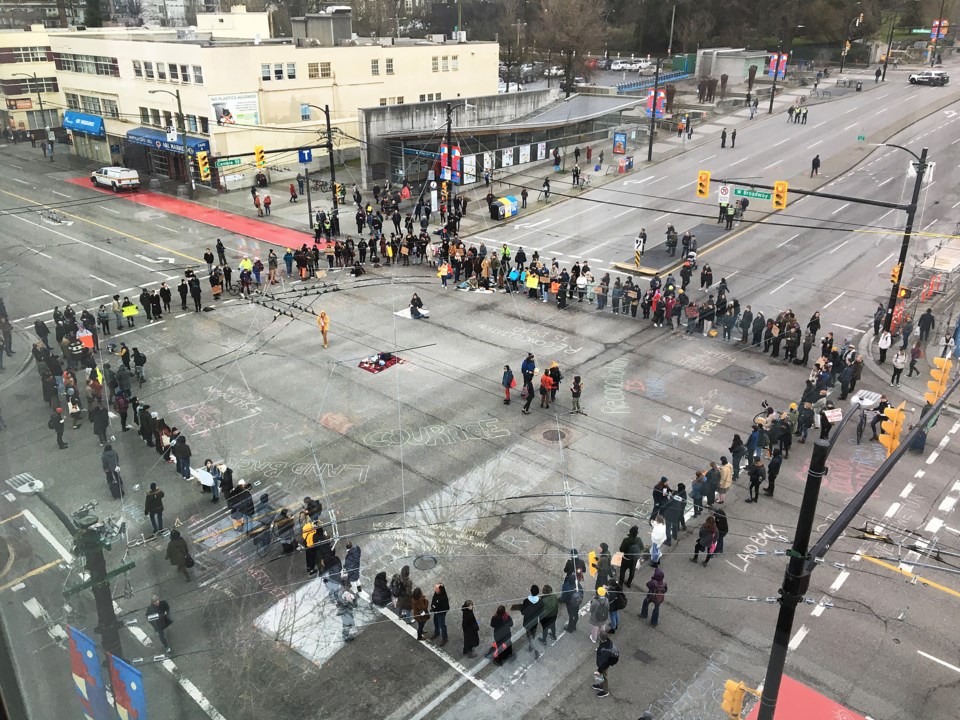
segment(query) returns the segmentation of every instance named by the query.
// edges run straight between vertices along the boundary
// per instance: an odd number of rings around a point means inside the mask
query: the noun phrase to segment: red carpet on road
[[[231,212],[209,207],[202,204],[146,190],[130,193],[121,193],[117,195],[126,200],[198,222],[222,229],[228,232],[285,247],[298,247],[305,242],[312,242],[313,235],[271,224],[255,217],[248,217]],[[116,195],[111,191],[93,186],[88,178],[82,177],[68,180],[67,182],[110,195]]]

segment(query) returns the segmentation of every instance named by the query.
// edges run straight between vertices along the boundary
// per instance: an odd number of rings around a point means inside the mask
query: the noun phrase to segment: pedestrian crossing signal
[[[709,171],[698,171],[696,196],[702,198],[709,198],[711,174]]]
[[[950,379],[950,374],[952,367],[952,359],[937,357],[932,359],[935,367],[930,372],[932,379],[928,381],[927,386],[930,392],[925,393],[924,398],[928,403],[932,404],[936,402],[945,392]]]
[[[912,294],[912,289],[903,287],[898,290],[898,298],[905,300],[910,298]]]
[[[208,181],[210,178],[210,174],[209,157],[207,151],[201,151],[196,153],[196,157],[200,178],[203,181]]]
[[[887,448],[887,457],[889,457],[899,445],[905,417],[905,402],[903,402],[895,408],[889,407],[884,410],[884,416],[888,419],[881,421],[881,427],[883,431],[879,438],[880,443]]]
[[[788,183],[785,181],[775,181],[772,197],[772,205],[775,210],[782,210],[787,207],[788,187]]]
[[[449,194],[448,185],[448,181],[441,181],[440,185],[441,193],[440,191],[442,201],[447,202]]]
[[[266,167],[265,153],[263,145],[257,145],[254,150],[256,167],[261,168]]]

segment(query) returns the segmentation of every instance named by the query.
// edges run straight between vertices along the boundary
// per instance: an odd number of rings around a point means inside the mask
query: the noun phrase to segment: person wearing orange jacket
[[[328,348],[328,334],[330,322],[329,318],[325,311],[321,311],[318,316],[317,323],[323,338],[323,347]]]

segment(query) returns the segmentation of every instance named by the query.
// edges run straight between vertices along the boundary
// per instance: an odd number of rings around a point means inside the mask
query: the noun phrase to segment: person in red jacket
[[[550,405],[552,391],[554,391],[556,387],[556,383],[549,373],[543,373],[541,376],[540,392],[541,398],[541,408],[549,409]]]

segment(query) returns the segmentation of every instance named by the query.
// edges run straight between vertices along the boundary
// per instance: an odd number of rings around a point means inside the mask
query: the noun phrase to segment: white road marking
[[[795,278],[791,278],[784,282],[769,293],[769,294],[773,294],[791,282]]]
[[[163,668],[172,674],[177,682],[184,690],[212,720],[225,720],[225,718],[190,680],[185,677],[177,668],[175,664],[172,660],[167,660],[162,663]]]
[[[931,655],[922,651],[917,650],[918,654],[931,660],[960,674],[960,667],[953,665]]]
[[[774,167],[782,163],[782,160],[779,160],[767,166],[763,169],[769,169]]]
[[[741,163],[749,159],[750,158],[745,157],[730,164],[730,168]]]
[[[915,487],[915,483],[909,482],[904,488],[901,492],[899,496],[902,499],[906,499],[910,494]],[[922,472],[921,470],[917,472]]]
[[[790,138],[787,138],[775,144],[773,147],[776,147],[787,142],[789,142]]]
[[[881,95],[876,97],[875,99],[881,99],[888,96],[889,94],[890,93],[885,93]]]
[[[692,181],[676,188],[676,190],[681,190],[694,184],[695,184],[696,181]]]
[[[884,519],[889,519],[894,516],[901,506],[900,503],[895,502],[894,504],[893,502],[884,515]]]
[[[925,226],[923,227],[922,231],[925,231],[933,225],[939,221],[940,220],[933,220]]]
[[[670,215],[670,213],[665,213],[655,218],[653,222],[656,222]]]
[[[153,268],[147,266],[95,245],[79,239],[57,230],[45,224],[34,222],[20,215],[10,215],[9,217],[15,218],[35,227],[41,228],[46,231],[90,248],[104,253],[119,260],[132,264],[139,268],[153,272]]]
[[[21,170],[23,169],[22,166],[11,164],[10,163],[10,167],[17,168],[15,169]]]
[[[822,143],[824,141],[820,140],[816,142],[808,146],[807,145],[807,149],[811,149],[816,146]]]
[[[957,503],[959,498],[955,496],[951,496],[944,499],[939,506],[938,509],[941,512],[947,513],[952,512]]]
[[[858,328],[844,325],[836,323],[831,323],[831,326],[838,327],[856,332],[865,332]]]
[[[951,145],[956,144],[958,142],[960,142],[960,138],[957,139],[951,142]]]
[[[46,254],[38,250],[36,250],[32,248],[27,248],[30,250],[36,254],[37,254],[49,259],[53,259],[52,256]]]
[[[72,196],[66,194],[61,192],[55,191],[51,191],[52,194],[60,196],[65,198],[72,199]]]
[[[11,178],[15,181],[25,185],[29,185],[30,183],[27,182],[18,178]]]
[[[834,593],[838,592],[848,577],[849,579],[850,573],[847,571],[842,571],[838,576],[830,587],[830,592]]]
[[[72,555],[53,535],[37,518],[30,510],[23,510],[22,515],[54,549],[67,563],[72,563],[73,559]]]
[[[832,215],[840,212],[846,208],[849,207],[850,203],[845,203],[831,213]]]
[[[825,123],[826,125],[826,121],[823,121],[811,127],[814,129],[815,129],[824,125]]]
[[[102,206],[102,209],[119,215],[121,214],[120,212],[114,209],[104,206]]]
[[[877,187],[881,187],[886,184],[890,182],[895,178],[891,177],[884,181],[880,183],[879,183]]]
[[[831,250],[830,250],[828,254],[832,254],[841,248],[849,242],[849,239],[844,241]]]
[[[875,113],[874,112],[874,116],[878,116],[878,115],[886,113],[887,112],[886,108]]]
[[[930,455],[926,461],[926,464],[931,464],[936,461],[939,456],[939,452],[935,449]],[[941,508],[942,510],[942,505]]]
[[[895,256],[896,253],[891,253],[887,257],[875,266],[878,268],[884,265],[891,259]]]
[[[857,110],[859,110],[859,108],[857,107],[853,107],[844,112],[843,114],[848,114]]]
[[[809,629],[804,625],[802,625],[795,634],[788,644],[788,651],[795,651],[800,645],[809,632]]]
[[[43,288],[40,288],[40,290],[58,300],[62,302],[67,302],[66,300],[59,296]]]
[[[109,281],[92,274],[90,274],[89,277],[93,278],[108,285],[112,287],[116,287],[117,286],[113,283]]]
[[[845,295],[845,291],[843,292],[842,292],[832,300],[824,306],[824,310]]]
[[[945,523],[942,519],[938,518],[932,518],[928,523],[924,529],[924,531],[932,534],[936,534],[942,528]]]
[[[180,231],[161,225],[158,224],[157,227],[164,230],[177,234],[181,233],[180,232]]]
[[[799,237],[799,233],[794,235],[782,243],[777,246],[778,248],[783,246],[787,244],[798,237]]]
[[[589,262],[600,263],[602,264],[604,261],[600,259],[594,258],[588,258]]]
[[[716,154],[714,154],[702,159],[700,162],[701,164],[707,161],[716,157]]]
[[[856,126],[857,124],[858,123],[854,123],[844,128],[844,131],[848,130]]]

